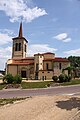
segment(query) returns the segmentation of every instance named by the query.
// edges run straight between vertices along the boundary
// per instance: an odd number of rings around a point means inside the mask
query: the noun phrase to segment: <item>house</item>
[[[7,61],[6,68],[6,74],[9,73],[11,73],[14,77],[17,73],[18,74],[23,78],[30,79],[34,79],[39,80],[37,79],[43,80],[52,79],[52,76],[57,75],[57,76],[61,74],[63,69],[64,69],[71,65],[70,64],[69,60],[68,60],[64,58],[59,57],[55,57],[55,53],[47,52],[48,53],[39,54],[41,53],[35,54],[33,55],[35,56],[29,57],[27,55],[27,51],[28,41],[23,37],[22,28],[22,21],[20,24],[19,33],[18,37],[12,38],[13,42],[12,51],[12,58]],[[65,74],[68,74],[68,71],[65,71]]]

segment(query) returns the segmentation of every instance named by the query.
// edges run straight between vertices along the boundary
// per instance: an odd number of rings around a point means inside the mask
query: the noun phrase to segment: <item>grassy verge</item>
[[[54,82],[48,81],[44,81],[42,82],[22,82],[21,85],[22,89],[26,89],[37,88],[46,88],[47,86],[48,85]]]
[[[24,100],[27,98],[13,98],[3,99],[4,98],[0,99],[0,107],[4,105],[11,104],[12,104],[17,101]],[[29,98],[29,97],[28,96],[28,98]]]
[[[7,84],[1,83],[0,84],[0,90],[2,90],[6,85]]]
[[[63,86],[69,85],[73,85],[80,84],[80,80],[76,79],[78,80],[71,80],[70,82],[66,82],[61,84]]]
[[[48,85],[49,87],[52,83],[52,86],[55,86],[53,81],[42,81],[40,82],[22,82],[21,84],[21,88],[24,89],[38,88],[47,88]],[[69,85],[73,85],[80,84],[80,80],[78,79],[76,80],[71,80],[70,82],[60,83],[60,85],[65,86]],[[8,85],[6,84],[1,83],[0,86],[0,90],[1,90]]]

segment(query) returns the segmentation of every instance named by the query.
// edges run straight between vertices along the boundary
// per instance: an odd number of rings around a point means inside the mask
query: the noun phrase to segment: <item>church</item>
[[[18,37],[16,37],[12,38],[13,42],[12,49],[12,58],[7,60],[6,67],[6,74],[10,73],[11,74],[14,76],[18,74],[19,75],[23,78],[30,80],[32,79],[32,80],[36,79],[37,80],[46,80],[53,79],[51,78],[55,75],[58,76],[62,73],[63,69],[64,69],[70,66],[70,64],[69,60],[68,60],[64,58],[59,57],[55,57],[55,53],[48,52],[40,54],[41,53],[35,54],[33,55],[35,56],[29,57],[27,55],[27,51],[28,41],[23,36],[22,25],[22,21],[20,24],[19,33]],[[65,74],[68,74],[68,72],[69,71],[65,70]]]

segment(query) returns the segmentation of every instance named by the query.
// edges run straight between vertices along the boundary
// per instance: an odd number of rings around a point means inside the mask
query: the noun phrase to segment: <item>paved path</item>
[[[31,89],[26,90],[18,89],[17,90],[15,89],[1,90],[0,91],[0,98],[5,98],[20,97],[32,96],[47,95],[63,95],[67,94],[74,95],[74,94],[78,95],[76,94],[80,95],[80,85],[76,85],[74,86],[68,86],[64,87],[66,86],[62,87],[63,86],[59,87],[61,86],[57,87],[48,88],[40,89],[33,89],[29,90]]]

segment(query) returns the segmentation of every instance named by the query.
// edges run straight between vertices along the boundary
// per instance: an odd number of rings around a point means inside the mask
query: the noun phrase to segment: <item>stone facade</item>
[[[10,73],[14,76],[18,74],[23,78],[30,79],[35,79],[39,80],[37,79],[43,80],[52,79],[52,76],[57,75],[57,76],[61,74],[63,69],[64,69],[70,66],[70,62],[66,59],[57,57],[55,57],[55,54],[50,52],[45,53],[41,54],[40,53],[36,54],[35,53],[33,57],[26,57],[28,42],[23,36],[22,33],[22,24],[21,22],[19,32],[19,36],[15,38],[13,38],[12,56],[12,59],[10,59],[7,61],[6,68],[6,74],[9,73]],[[68,74],[68,71],[65,71],[66,74]]]

